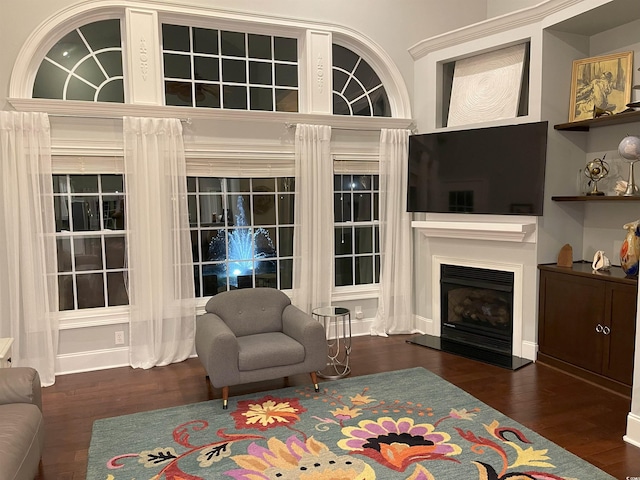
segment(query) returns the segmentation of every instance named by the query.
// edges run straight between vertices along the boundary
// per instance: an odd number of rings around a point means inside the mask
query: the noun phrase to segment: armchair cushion
[[[238,360],[238,366],[240,371],[247,371],[286,365],[293,365],[303,362],[305,358],[305,350],[302,344],[288,336],[280,332],[270,332],[260,334],[250,335],[238,338],[239,353]]]

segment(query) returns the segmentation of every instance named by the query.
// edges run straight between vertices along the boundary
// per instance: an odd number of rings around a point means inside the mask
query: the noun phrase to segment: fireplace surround
[[[487,264],[460,259],[434,258],[433,270],[434,276],[434,307],[434,335],[417,335],[407,342],[448,352],[514,370],[531,363],[531,360],[520,357],[517,347],[522,332],[521,317],[517,314],[521,309],[522,272],[520,266]]]

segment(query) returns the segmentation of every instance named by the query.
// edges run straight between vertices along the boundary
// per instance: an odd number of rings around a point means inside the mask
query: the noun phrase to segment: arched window
[[[338,115],[391,117],[391,110],[387,93],[379,77],[372,68],[361,56],[342,46],[333,43],[333,114]]]
[[[33,87],[33,98],[39,98],[124,103],[124,96],[122,54],[120,23],[119,19],[110,19],[91,23],[75,29],[66,35],[52,47],[40,64]]]

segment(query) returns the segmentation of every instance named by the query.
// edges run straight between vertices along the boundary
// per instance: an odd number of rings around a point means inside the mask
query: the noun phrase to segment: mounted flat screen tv
[[[410,136],[409,143],[407,209],[411,212],[495,214],[500,215],[529,215],[540,216],[543,212],[544,190],[548,122],[541,122],[414,135]]]

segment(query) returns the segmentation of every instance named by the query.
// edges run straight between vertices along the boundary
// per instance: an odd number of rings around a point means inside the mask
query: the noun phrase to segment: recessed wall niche
[[[456,63],[465,59],[461,58],[454,61],[441,63],[442,74],[441,79],[442,83],[441,88],[442,95],[441,110],[438,120],[438,127],[447,127],[449,123],[450,109],[452,102],[452,98],[456,68]],[[524,60],[523,58],[521,81],[517,109],[517,117],[528,115],[529,107],[529,82],[530,60],[530,42],[528,41],[523,43],[524,47]]]

